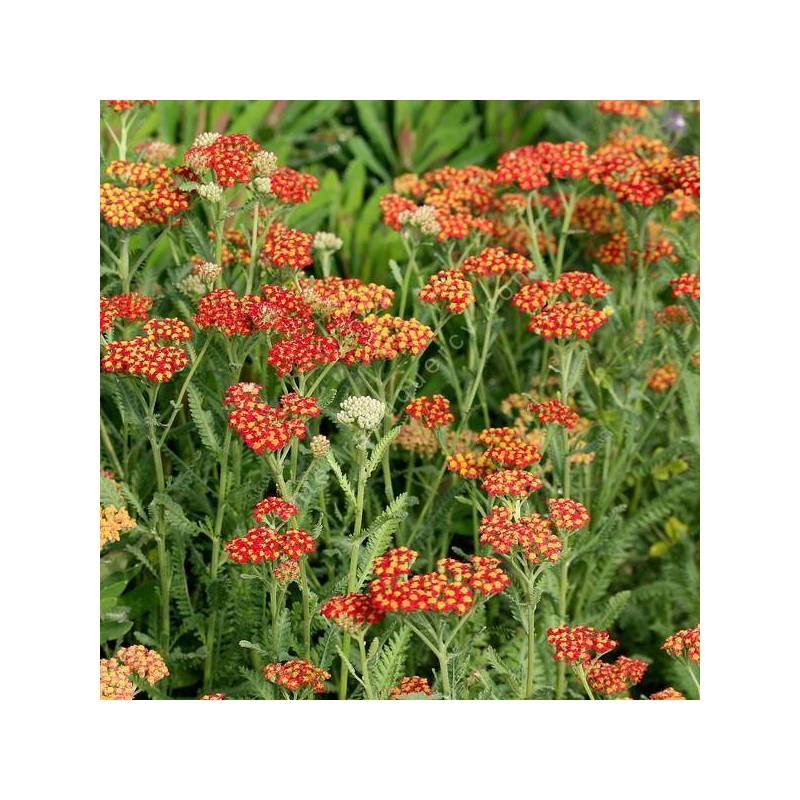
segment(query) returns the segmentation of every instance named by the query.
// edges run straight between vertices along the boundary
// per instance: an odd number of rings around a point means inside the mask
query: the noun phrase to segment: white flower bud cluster
[[[253,181],[255,188],[260,192],[264,194],[270,194],[272,190],[271,187],[271,181],[269,177],[262,176],[258,176]]]
[[[258,153],[253,159],[252,164],[254,169],[258,175],[268,178],[276,171],[278,162],[276,154],[270,151],[264,150]]]
[[[213,262],[205,261],[192,267],[192,274],[197,276],[203,281],[207,283],[213,283],[219,276],[221,272],[221,267]]]
[[[190,297],[197,297],[206,293],[208,289],[208,284],[201,278],[197,275],[193,274],[189,274],[180,281],[176,283],[176,287],[183,293]]]
[[[345,399],[341,404],[341,409],[337,415],[337,419],[340,423],[354,425],[365,431],[372,431],[380,425],[386,413],[386,408],[384,403],[374,398],[367,396],[352,396]]]
[[[221,134],[217,132],[205,132],[198,135],[193,142],[192,147],[206,147],[214,143],[219,138]]]
[[[343,243],[342,239],[332,233],[320,231],[314,235],[313,245],[314,249],[322,251],[327,251],[332,253],[337,251],[342,247]]]
[[[413,211],[402,211],[398,218],[401,224],[405,226],[417,228],[423,235],[436,236],[441,230],[440,224],[436,218],[436,209],[432,206],[424,205]]]
[[[221,199],[223,194],[223,190],[221,186],[213,182],[202,184],[197,189],[199,195],[210,202],[219,202]]]
[[[309,446],[312,456],[315,458],[320,458],[325,457],[330,450],[331,446],[329,439],[323,435],[314,435],[309,442]]]

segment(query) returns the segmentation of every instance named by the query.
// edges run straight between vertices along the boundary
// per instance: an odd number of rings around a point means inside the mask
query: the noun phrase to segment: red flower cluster
[[[690,660],[696,663],[700,663],[700,630],[699,625],[692,629],[681,630],[669,636],[662,645],[662,649],[671,655],[678,657],[686,656]]]
[[[250,335],[254,329],[254,323],[253,316],[259,311],[261,302],[257,295],[246,295],[239,297],[232,289],[219,289],[212,291],[200,298],[197,311],[193,318],[196,325],[202,329],[215,328],[221,331],[225,336],[242,335]]]
[[[107,100],[105,101],[114,112],[121,112],[131,110],[138,104],[155,106],[157,101],[155,100]]]
[[[512,273],[527,274],[535,269],[534,264],[528,259],[518,253],[509,253],[506,249],[499,247],[492,247],[482,250],[479,254],[467,258],[463,264],[463,272],[474,273],[483,277],[497,276]]]
[[[685,273],[669,281],[672,289],[673,297],[685,296],[700,300],[700,279],[698,274],[694,273]]]
[[[131,321],[146,320],[155,298],[135,292],[127,294],[119,294],[106,297],[100,297],[100,329],[101,333],[111,328],[118,317]]]
[[[224,187],[231,187],[238,183],[248,184],[254,176],[253,157],[262,150],[261,146],[245,134],[225,134],[214,137],[207,143],[194,145],[185,152],[184,163],[194,170],[209,169],[214,173],[217,183]]]
[[[419,676],[410,676],[408,677],[403,677],[398,685],[392,688],[390,692],[390,700],[395,700],[405,696],[417,694],[424,694],[430,696],[433,694],[432,690],[427,679]]]
[[[226,699],[225,693],[221,692],[215,692],[217,693],[205,694],[199,699],[204,700],[222,700]]]
[[[559,143],[541,142],[535,145],[527,145],[500,155],[495,179],[498,184],[505,185],[515,184],[524,191],[529,191],[549,185],[550,178],[579,179],[587,173],[590,163],[587,145],[583,142],[566,141]]]
[[[583,339],[587,339],[598,329],[608,321],[609,315],[604,311],[599,311],[581,301],[556,302],[535,314],[529,319],[528,330],[538,333],[546,339],[577,337]]]
[[[488,596],[500,592],[510,584],[510,578],[500,569],[498,560],[490,557],[473,556],[468,564],[454,559],[441,559],[437,564],[439,572],[411,575],[410,566],[416,556],[415,552],[399,547],[374,561],[374,571],[379,577],[371,582],[369,592],[374,604],[384,612],[403,612],[430,611],[463,615],[473,606],[475,592]]]
[[[543,482],[537,476],[519,469],[505,469],[493,473],[483,478],[482,487],[490,496],[501,496],[524,497],[543,487]]]
[[[101,370],[109,372],[124,373],[134,375],[141,375],[155,382],[169,381],[175,373],[187,366],[188,360],[187,354],[182,348],[171,346],[158,346],[153,339],[146,337],[136,337],[131,340],[111,342],[106,345],[104,356],[101,362]]]
[[[316,541],[305,529],[291,529],[281,531],[268,527],[251,528],[245,536],[235,538],[225,543],[224,549],[231,561],[238,564],[258,564],[267,561],[274,562],[286,559],[296,561],[306,554],[316,551]]]
[[[566,661],[572,663],[590,661],[593,652],[600,656],[616,647],[617,642],[611,639],[607,630],[599,631],[593,628],[585,626],[570,627],[566,625],[562,625],[555,628],[548,629],[547,634],[548,641],[554,649],[554,658],[558,661]]]
[[[440,271],[430,277],[427,282],[421,289],[418,296],[421,302],[432,303],[442,302],[451,313],[462,313],[475,302],[472,285],[461,270],[449,269]]]
[[[383,619],[385,612],[374,604],[370,594],[350,593],[349,594],[333,597],[321,607],[320,611],[323,616],[331,620],[348,632],[353,632],[364,626],[377,624]]]
[[[552,523],[547,519],[536,514],[514,521],[511,516],[511,511],[506,508],[494,508],[482,521],[480,527],[480,541],[488,545],[498,553],[507,554],[517,547],[522,550],[529,561],[536,563],[547,561],[554,563],[559,560],[562,549],[562,542],[552,529]]]
[[[547,502],[550,513],[549,518],[559,530],[576,531],[586,526],[590,522],[591,517],[587,509],[579,502],[566,498],[559,498],[557,499],[549,499]]]
[[[273,224],[268,232],[266,241],[261,251],[261,258],[275,265],[289,267],[296,269],[302,269],[313,264],[312,248],[314,235],[299,230],[288,228],[282,225]]]
[[[186,323],[179,319],[175,318],[158,318],[147,321],[144,326],[144,330],[148,337],[156,341],[188,341],[192,336],[192,330]]]
[[[592,273],[577,271],[563,273],[553,284],[553,294],[557,295],[562,293],[567,294],[573,299],[579,299],[586,296],[601,299],[613,289],[610,285]]]
[[[570,431],[574,430],[580,419],[576,411],[569,406],[554,398],[543,402],[530,404],[529,410],[537,415],[540,422],[544,424],[553,424],[560,425]]]
[[[267,522],[270,517],[276,517],[284,521],[287,521],[298,514],[299,510],[298,506],[279,497],[275,496],[269,496],[258,502],[254,508],[252,514],[255,520],[261,523]]]
[[[418,398],[410,402],[405,408],[406,413],[413,418],[419,420],[425,428],[432,429],[447,426],[456,419],[450,410],[450,402],[442,395],[436,394],[431,396]]]
[[[553,283],[549,281],[538,281],[524,285],[519,289],[512,299],[512,304],[521,311],[530,314],[536,313],[540,309],[546,305],[552,298],[553,294]]]
[[[307,688],[318,694],[325,693],[325,681],[331,678],[330,673],[313,665],[310,661],[302,659],[293,659],[283,663],[272,663],[265,666],[263,672],[266,679],[283,687],[289,691],[294,692]]]
[[[607,663],[596,661],[587,665],[586,675],[589,686],[593,691],[609,696],[626,691],[632,686],[642,681],[649,665],[642,660],[634,659],[621,655],[614,663]]]
[[[293,371],[300,374],[309,372],[322,365],[335,362],[340,356],[340,350],[339,345],[335,339],[317,334],[295,335],[277,342],[270,350],[267,362],[276,369],[277,374],[281,377]]]
[[[691,318],[688,311],[684,305],[672,304],[664,307],[655,313],[655,319],[658,324],[667,326],[670,325],[686,325],[691,323]]]
[[[401,215],[405,212],[414,212],[417,208],[417,204],[413,201],[398,194],[388,194],[380,199],[379,206],[383,215],[383,223],[397,231],[401,230],[402,226],[400,219]]]
[[[314,398],[301,398],[293,393],[282,397],[280,408],[273,408],[258,398],[262,387],[253,383],[242,383],[229,387],[226,393],[225,403],[230,409],[229,424],[242,438],[245,444],[259,454],[266,450],[277,451],[288,445],[293,437],[304,439],[306,435],[306,418],[320,415],[320,410]]]
[[[289,204],[300,204],[308,202],[312,192],[319,191],[319,182],[317,178],[311,175],[300,172],[289,167],[284,166],[277,169],[270,176],[270,191],[277,196],[281,202]]]

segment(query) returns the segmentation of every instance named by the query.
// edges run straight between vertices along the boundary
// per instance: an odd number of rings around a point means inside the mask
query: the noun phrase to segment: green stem
[[[253,286],[255,274],[255,268],[258,257],[258,223],[259,203],[255,201],[253,211],[253,219],[251,237],[251,246],[250,259],[245,294],[250,294]]]
[[[364,636],[362,635],[358,637],[358,642],[360,655],[362,676],[367,699],[376,699],[372,686],[370,676],[369,666],[364,638]]]
[[[450,681],[448,663],[448,654],[447,649],[443,644],[436,653],[439,664],[440,677],[442,682],[442,692],[445,698],[452,699],[452,691]]]
[[[399,316],[403,318],[407,302],[411,280],[412,273],[416,273],[416,246],[410,245],[405,245],[409,259],[403,279],[401,290],[401,295],[399,309]]]
[[[173,402],[173,411],[165,426],[159,441],[159,446],[162,448],[170,431],[175,419],[181,408],[183,399],[188,388],[190,382],[209,346],[212,337],[209,336],[206,340],[201,349],[193,361],[189,371],[184,379],[176,399]]]
[[[120,478],[124,478],[124,471],[121,464],[107,430],[104,420],[101,413],[100,422],[100,426],[101,438],[106,449],[112,461],[117,474]]]
[[[310,660],[311,652],[311,620],[310,609],[311,603],[307,577],[306,573],[307,565],[307,559],[303,559],[300,566],[300,584],[302,596],[303,614],[303,635],[304,657]]]
[[[576,670],[583,687],[591,701],[596,699],[588,683],[585,672],[582,666],[578,666]],[[561,661],[560,664],[565,662]]]
[[[122,238],[121,245],[121,251],[118,262],[119,270],[123,293],[130,293],[130,284],[129,265],[130,261],[129,246],[129,237],[126,233]]]
[[[692,680],[695,686],[697,691],[698,699],[700,699],[700,684],[695,674],[693,669],[688,661],[684,661],[684,665]]]

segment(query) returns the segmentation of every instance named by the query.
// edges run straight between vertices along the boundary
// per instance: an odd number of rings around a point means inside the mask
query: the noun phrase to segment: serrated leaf
[[[190,383],[187,388],[188,398],[190,413],[202,442],[216,457],[221,458],[221,447],[217,438],[213,423],[209,414],[203,407],[203,401],[202,396],[197,387]]]

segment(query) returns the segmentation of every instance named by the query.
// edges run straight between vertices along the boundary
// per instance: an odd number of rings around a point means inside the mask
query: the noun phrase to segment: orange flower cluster
[[[477,454],[468,452],[457,452],[453,454],[448,458],[447,465],[448,470],[457,474],[461,477],[470,480],[474,480],[489,474],[495,470],[494,465],[481,454]]]
[[[672,289],[673,297],[687,296],[699,300],[700,298],[700,279],[698,274],[694,273],[685,273],[669,281]]]
[[[668,363],[654,369],[651,374],[648,380],[648,388],[659,393],[667,391],[675,382],[678,376],[677,368],[672,363]]]
[[[650,695],[650,700],[686,700],[685,695],[671,687],[668,687],[660,691]]]
[[[600,311],[581,301],[556,302],[548,306],[531,317],[527,327],[529,331],[536,332],[545,339],[577,337],[583,339],[587,339],[608,321],[609,315],[605,310]]]
[[[440,271],[430,277],[426,283],[421,289],[418,296],[421,302],[432,303],[442,302],[451,313],[462,313],[474,303],[475,299],[472,285],[461,270],[450,269]]]
[[[308,202],[312,192],[319,191],[319,182],[317,178],[311,175],[297,171],[289,167],[285,166],[279,168],[269,176],[271,194],[276,195],[281,202],[288,204],[300,204]]]
[[[318,306],[327,312],[326,316],[333,314],[344,317],[352,315],[362,316],[371,312],[389,308],[394,300],[395,292],[387,287],[373,283],[366,284],[356,278],[343,278],[336,276],[312,279],[304,278],[298,282],[304,299],[313,306]]]
[[[110,175],[137,184],[120,186],[110,182],[100,184],[100,211],[106,222],[114,227],[133,228],[148,223],[166,224],[171,217],[189,208],[189,194],[177,188],[175,182],[176,172],[165,165],[155,167],[147,164],[131,164],[127,162],[113,161],[105,171]]]
[[[456,419],[450,410],[450,402],[442,395],[436,394],[431,396],[418,398],[410,402],[405,408],[405,412],[411,417],[420,421],[425,428],[432,429],[447,426]]]
[[[547,634],[548,641],[554,649],[554,658],[558,661],[566,661],[570,663],[580,662],[585,663],[592,658],[592,652],[601,655],[615,648],[618,643],[611,639],[607,630],[599,631],[593,628],[585,626],[570,627],[566,625],[562,625],[555,628],[548,629]]]
[[[372,598],[369,594],[355,593],[350,593],[345,595],[335,596],[321,606],[320,613],[348,632],[355,632],[366,626],[379,623],[385,617],[385,612],[374,604]]]
[[[632,686],[642,681],[648,667],[647,662],[638,659],[634,659],[621,655],[614,663],[606,663],[598,661],[590,663],[587,667],[586,673],[588,684],[593,691],[609,696],[626,691]]]
[[[515,184],[524,191],[529,191],[549,185],[551,178],[571,179],[576,180],[586,175],[590,165],[590,158],[587,145],[583,142],[567,141],[562,143],[541,142],[535,145],[526,145],[503,154],[499,157],[495,180],[499,185],[508,185]]]
[[[133,700],[136,688],[130,679],[130,669],[115,658],[100,660],[100,700]]]
[[[192,336],[192,330],[186,323],[179,319],[175,318],[158,318],[149,320],[145,323],[144,328],[145,332],[149,338],[155,341],[171,341],[175,342],[188,341]]]
[[[269,496],[258,502],[253,509],[252,515],[257,522],[264,523],[273,517],[286,521],[299,514],[299,510],[298,506],[279,497],[275,496]]]
[[[118,317],[129,321],[146,320],[155,298],[135,292],[127,294],[119,294],[106,297],[100,297],[100,329],[101,333],[111,328]]]
[[[485,446],[491,446],[512,441],[518,437],[517,431],[513,428],[507,427],[494,427],[488,428],[481,431],[478,436],[478,441]]]
[[[552,523],[547,519],[536,514],[514,521],[509,508],[494,508],[482,521],[480,527],[480,541],[488,545],[498,553],[507,554],[514,548],[520,548],[527,559],[533,563],[548,561],[554,563],[559,560],[563,545],[560,539],[552,530]]]
[[[690,660],[696,663],[700,663],[700,630],[699,625],[692,629],[681,630],[669,636],[662,645],[662,649],[671,655],[678,657],[686,656]]]
[[[136,527],[136,522],[129,515],[125,508],[117,509],[114,505],[100,507],[100,548],[110,542],[116,542],[120,540],[120,533],[125,530],[129,530]]]
[[[522,286],[516,293],[512,299],[512,305],[521,311],[529,314],[533,314],[546,305],[552,299],[552,282],[546,281],[537,281]]]
[[[287,446],[293,438],[304,439],[306,435],[306,418],[320,415],[320,410],[314,398],[303,398],[304,403],[300,404],[298,396],[293,393],[282,397],[280,407],[276,408],[259,399],[260,385],[252,383],[239,383],[228,388],[225,398],[225,405],[229,407],[229,424],[242,438],[245,444],[260,455],[266,450],[277,451]]]
[[[655,313],[655,319],[658,324],[667,326],[672,325],[685,325],[691,323],[691,318],[685,306],[676,304],[666,306]]]
[[[603,100],[597,102],[597,109],[603,113],[638,119],[645,119],[649,116],[651,107],[661,105],[663,101],[657,100]]]
[[[399,547],[396,551],[389,551],[374,561],[374,571],[379,577],[371,582],[369,592],[375,606],[385,612],[404,612],[429,611],[462,615],[472,607],[475,593],[489,596],[500,592],[509,585],[510,579],[499,566],[499,560],[490,557],[472,556],[469,564],[448,558],[438,561],[438,572],[410,575],[410,567],[417,553]]]
[[[255,173],[253,163],[254,155],[262,151],[261,146],[245,134],[208,135],[207,141],[197,142],[185,152],[184,163],[195,171],[207,169],[212,171],[218,184],[224,187],[232,187],[238,183],[245,184],[250,183]]]
[[[276,343],[270,350],[267,361],[281,377],[293,371],[299,374],[310,372],[320,366],[338,361],[340,354],[340,348],[336,340],[325,336],[313,334],[291,336]]]
[[[540,422],[544,424],[553,424],[560,425],[570,431],[575,429],[579,421],[580,417],[574,409],[555,398],[537,403],[533,403],[528,406],[529,410],[537,415]]]
[[[255,295],[246,295],[239,297],[232,289],[217,289],[201,297],[198,303],[197,311],[193,318],[196,325],[202,329],[217,328],[224,336],[245,335],[250,335],[254,329],[253,316],[260,307],[260,299]]]
[[[231,561],[238,564],[258,564],[266,561],[275,562],[286,560],[297,561],[304,555],[316,551],[316,541],[306,530],[298,528],[281,531],[268,527],[258,527],[249,530],[245,536],[235,538],[225,543],[224,549]]]
[[[362,335],[356,346],[346,352],[343,357],[346,363],[351,364],[359,362],[367,364],[380,359],[390,360],[404,354],[418,355],[425,350],[433,338],[434,332],[427,326],[415,319],[405,320],[397,316],[369,314],[358,327]]]
[[[586,296],[601,299],[613,289],[610,285],[592,273],[577,271],[563,273],[555,282],[552,291],[553,295],[566,294],[576,300]]]
[[[270,229],[260,255],[262,260],[278,266],[290,267],[296,269],[301,269],[313,265],[313,235],[302,231],[275,224]]]
[[[528,472],[518,469],[504,469],[485,476],[482,482],[482,487],[491,497],[498,496],[525,497],[543,487],[543,483],[540,478]]]
[[[388,194],[380,199],[379,206],[383,215],[383,223],[397,231],[402,229],[401,215],[405,212],[413,212],[417,210],[417,204],[413,201],[398,194]]]
[[[605,195],[590,195],[579,198],[575,204],[573,219],[574,227],[595,235],[609,235],[621,230],[623,226],[622,206],[614,199]],[[563,206],[559,199],[559,213],[563,213]]]
[[[399,684],[391,689],[389,700],[395,700],[402,697],[417,694],[424,694],[430,696],[433,694],[432,690],[427,679],[419,676],[410,676],[402,678]]]
[[[486,450],[484,454],[486,458],[506,469],[522,469],[541,460],[542,454],[535,445],[518,439],[513,439],[496,443]]]
[[[474,273],[480,276],[485,277],[504,275],[510,273],[527,274],[535,269],[534,264],[528,259],[516,252],[512,253],[501,247],[492,247],[483,249],[479,254],[467,258],[463,264],[463,272]]]
[[[310,661],[303,659],[293,659],[283,663],[271,663],[264,667],[263,673],[266,680],[283,687],[289,691],[296,692],[309,687],[314,693],[320,694],[325,692],[325,681],[331,678],[330,673],[313,665]]]
[[[222,700],[226,699],[225,693],[221,692],[206,694],[199,699],[204,700]]]
[[[169,676],[170,672],[162,656],[154,650],[150,650],[143,645],[135,645],[118,650],[115,656],[118,660],[145,681],[152,685]]]
[[[628,253],[628,238],[627,233],[623,231],[619,231],[612,234],[608,240],[597,248],[595,252],[595,256],[599,263],[610,266],[617,266],[621,267],[625,265]]]
[[[579,502],[566,498],[559,498],[557,499],[549,499],[547,502],[549,510],[549,518],[559,530],[576,531],[586,526],[590,522],[591,517],[587,509]]]
[[[159,346],[149,337],[135,337],[135,339],[111,342],[106,345],[104,355],[101,361],[101,367],[103,371],[143,376],[155,382],[165,382],[171,380],[175,373],[186,367],[188,363],[187,353],[181,348],[173,346]]]
[[[647,245],[642,254],[642,259],[645,264],[655,264],[662,259],[667,259],[672,262],[677,263],[679,259],[675,254],[675,248],[673,243],[665,237],[654,237]],[[639,250],[632,250],[630,255],[635,259],[639,257]]]

